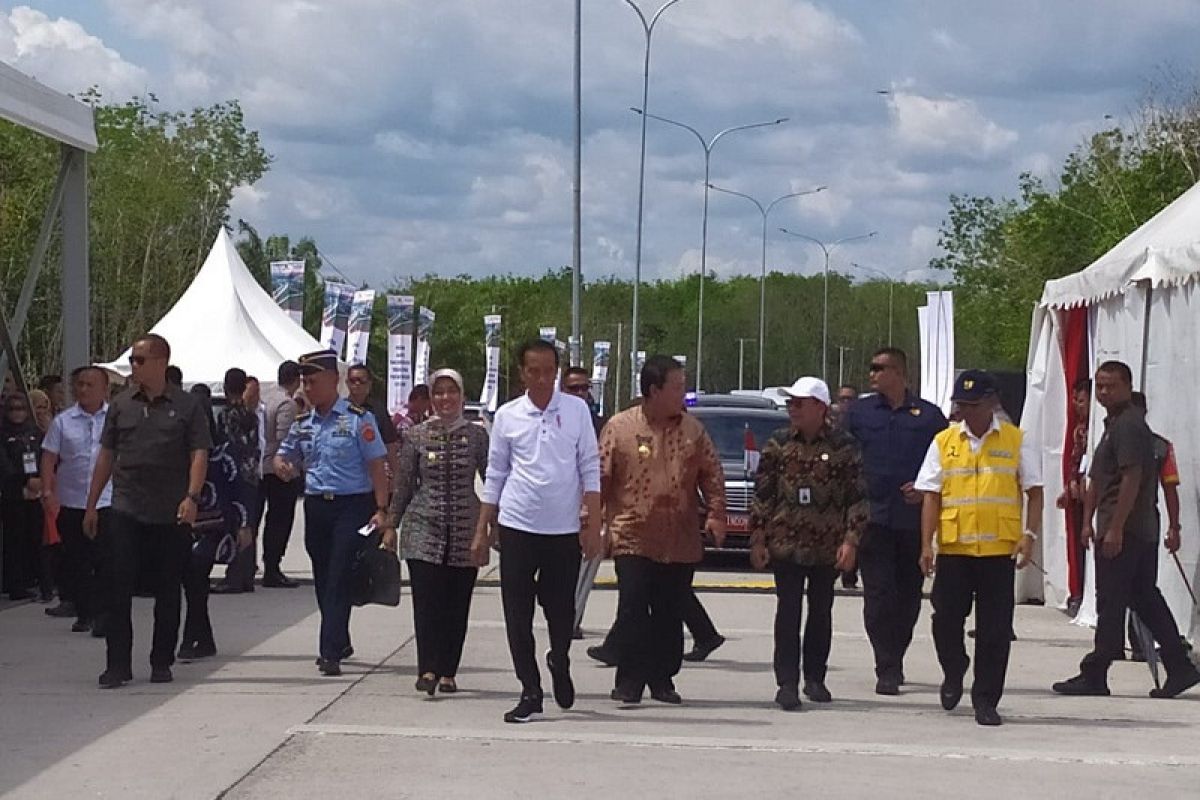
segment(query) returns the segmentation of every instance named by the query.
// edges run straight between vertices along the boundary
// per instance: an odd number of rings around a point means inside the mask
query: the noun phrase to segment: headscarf
[[[465,392],[464,381],[459,371],[449,368],[443,368],[435,371],[429,376],[427,384],[430,388],[431,400],[434,388],[438,380],[444,378],[452,380],[457,386],[465,404]],[[431,413],[430,422],[451,431],[465,425],[467,421],[460,406],[459,414],[455,419],[448,421],[444,420],[435,412]]]
[[[40,389],[33,389],[29,391],[29,402],[31,419],[43,434],[47,432],[51,421],[55,413],[53,404],[48,394],[44,391]],[[38,405],[43,405],[45,409],[49,412],[49,417],[43,420],[38,417],[37,411]]]

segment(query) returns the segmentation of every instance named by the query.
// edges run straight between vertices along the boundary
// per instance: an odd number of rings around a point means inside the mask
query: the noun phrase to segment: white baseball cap
[[[798,378],[791,386],[779,390],[780,394],[793,398],[813,398],[818,400],[828,407],[831,403],[830,392],[825,382],[818,378],[809,376]]]

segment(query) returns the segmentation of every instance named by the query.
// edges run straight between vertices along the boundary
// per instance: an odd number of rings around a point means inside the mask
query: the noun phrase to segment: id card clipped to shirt
[[[23,452],[23,471],[26,476],[34,476],[38,474],[37,454],[33,452]]]
[[[798,490],[798,504],[801,506],[809,506],[812,502],[812,492],[810,487],[800,487]]]

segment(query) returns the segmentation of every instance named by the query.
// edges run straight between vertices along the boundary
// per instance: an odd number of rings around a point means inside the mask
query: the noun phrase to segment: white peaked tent
[[[1200,194],[1197,184],[1082,272],[1048,282],[1033,316],[1027,375],[1028,391],[1021,427],[1042,452],[1046,497],[1041,556],[1046,575],[1027,570],[1018,587],[1024,598],[1044,596],[1047,602],[1065,606],[1068,588],[1067,529],[1065,515],[1053,502],[1063,488],[1063,461],[1068,423],[1069,375],[1091,376],[1101,362],[1118,359],[1131,366],[1135,388],[1147,393],[1151,429],[1174,442],[1182,484],[1180,488],[1183,545],[1178,555],[1188,580],[1196,587],[1200,547],[1200,389]],[[1163,549],[1159,566],[1159,584],[1182,631],[1193,639],[1200,631],[1200,620],[1177,564]],[[1087,564],[1084,604],[1076,620],[1083,624],[1095,623],[1093,569]],[[1089,453],[1094,449],[1102,431],[1103,408],[1092,406]],[[1166,526],[1165,509],[1160,502],[1164,531]]]
[[[207,383],[219,394],[226,369],[236,366],[257,377],[264,386],[275,383],[278,365],[285,360],[296,360],[300,355],[322,349],[320,344],[284,312],[251,275],[226,231],[221,229],[207,258],[191,284],[175,304],[150,331],[167,338],[172,350],[172,363],[181,367],[186,384]],[[130,375],[127,350],[116,360],[102,366],[123,376]]]

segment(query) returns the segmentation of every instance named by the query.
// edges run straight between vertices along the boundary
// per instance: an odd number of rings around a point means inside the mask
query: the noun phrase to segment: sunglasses
[[[575,385],[565,385],[564,390],[570,393],[581,394],[587,393],[590,389],[590,384],[577,384]]]

